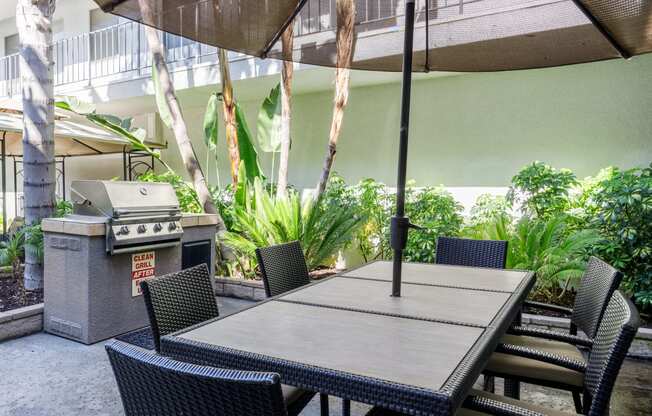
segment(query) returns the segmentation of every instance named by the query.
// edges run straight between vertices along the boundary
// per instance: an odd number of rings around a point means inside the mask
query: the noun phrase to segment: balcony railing
[[[60,86],[128,73],[133,73],[135,77],[149,75],[151,61],[143,26],[134,22],[128,22],[58,41],[53,47],[54,63],[54,86]],[[301,37],[336,29],[335,0],[309,0],[297,18],[295,24],[296,44],[301,44]],[[367,25],[371,29],[394,27],[403,8],[404,0],[356,0],[356,24]],[[216,48],[174,35],[163,33],[163,41],[167,51],[167,62],[171,63],[216,62]],[[5,97],[20,94],[20,74],[18,53],[0,58],[0,96]],[[485,0],[430,0],[430,8],[433,17],[441,15],[462,15],[465,7]],[[417,0],[417,10],[424,10],[425,0]]]

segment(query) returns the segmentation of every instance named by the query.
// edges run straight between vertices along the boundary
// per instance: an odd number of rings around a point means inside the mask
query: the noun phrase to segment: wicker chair
[[[604,317],[599,326],[594,342],[593,349],[589,358],[582,387],[585,399],[586,409],[582,414],[593,416],[608,415],[610,397],[619,371],[640,324],[637,310],[625,295],[617,290],[611,299]],[[473,390],[464,402],[463,407],[455,415],[460,416],[480,416],[487,415],[514,416],[561,416],[570,414],[482,391]],[[366,416],[403,416],[399,413],[374,407]]]
[[[301,247],[298,241],[276,245],[263,248],[257,248],[256,253],[263,278],[265,290],[268,297],[276,296],[295,289],[310,283],[310,280],[305,258]]]
[[[160,354],[160,337],[208,320],[218,316],[218,308],[211,283],[208,269],[205,263],[181,271],[143,281],[140,283],[154,338],[156,350]],[[283,385],[282,389],[285,400],[294,404],[288,408],[291,414],[298,414],[303,407],[311,400],[315,393],[288,386]]]
[[[293,396],[295,401],[284,400],[279,374],[220,369],[180,362],[141,350],[119,341],[115,341],[105,347],[117,382],[126,416],[155,416],[178,415],[211,416],[219,415],[226,416],[286,416],[299,413],[291,409],[306,406],[305,397]]]
[[[597,258],[591,256],[577,292],[573,309],[532,302],[525,302],[529,305],[565,313],[571,316],[571,328],[568,334],[555,331],[519,326],[512,327],[490,359],[483,374],[556,388],[572,392],[577,411],[581,412],[583,408],[581,397],[584,382],[586,361],[579,347],[592,351],[593,341],[610,299],[622,280],[622,274],[608,264]],[[518,392],[509,392],[511,397],[518,398]],[[578,327],[587,337],[577,335]]]
[[[507,255],[507,241],[493,240],[478,240],[447,237],[438,237],[436,249],[436,264],[455,265],[477,267],[497,268],[501,269],[505,268]]]
[[[304,286],[310,283],[310,279],[307,264],[301,247],[298,241],[297,241],[256,249],[256,253],[263,279],[265,290],[267,297],[277,296],[287,292]],[[324,394],[320,394],[321,415],[325,416],[329,414],[329,407],[328,396]],[[346,399],[343,403],[343,415],[348,416],[350,413],[350,402]]]
[[[140,284],[152,330],[156,351],[160,353],[160,337],[208,320],[218,316],[218,308],[211,283],[209,271],[205,263],[181,271],[142,281]]]

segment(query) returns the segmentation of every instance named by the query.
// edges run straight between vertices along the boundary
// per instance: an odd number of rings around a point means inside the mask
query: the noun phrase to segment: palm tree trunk
[[[221,77],[222,91],[223,113],[225,127],[227,147],[230,160],[230,165],[232,181],[234,188],[237,186],[240,161],[236,117],[235,111],[236,111],[233,93],[233,89],[227,52],[223,49],[218,49],[218,61]]]
[[[337,32],[336,36],[337,62],[335,86],[335,92],[332,121],[330,131],[326,157],[325,157],[321,175],[314,198],[318,199],[324,191],[326,187],[336,152],[337,145],[341,129],[344,112],[348,99],[350,72],[348,68],[351,62],[353,54],[354,44],[355,0],[337,0],[336,4],[337,18]]]
[[[146,24],[145,32],[155,68],[158,74],[160,84],[171,119],[172,128],[184,164],[191,178],[200,203],[206,213],[217,214],[218,218],[218,232],[226,230],[222,219],[213,202],[208,188],[206,180],[196,156],[193,146],[188,134],[186,126],[165,59],[165,50],[156,30]],[[141,14],[145,23],[153,23],[154,19],[148,0],[139,0]]]
[[[293,40],[293,26],[291,23],[284,32],[282,36],[282,50],[284,61],[283,60],[281,95],[282,108],[281,117],[281,137],[280,158],[278,171],[277,190],[277,198],[284,198],[287,194],[289,155],[291,144],[291,91],[293,75],[293,64],[292,60]]]
[[[51,23],[55,8],[55,0],[19,0],[16,7],[16,22],[20,38],[20,67],[23,111],[23,162],[25,223],[29,225],[40,223],[41,219],[52,215],[56,204],[55,190],[56,186],[54,147],[54,100],[52,63],[52,34]],[[28,290],[42,289],[43,285],[43,269],[38,253],[28,247],[25,254],[24,287]]]

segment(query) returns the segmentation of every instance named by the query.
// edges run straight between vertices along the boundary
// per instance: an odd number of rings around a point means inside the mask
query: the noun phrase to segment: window
[[[18,33],[13,35],[7,36],[4,39],[5,56],[8,55],[14,54],[19,52],[20,42]]]

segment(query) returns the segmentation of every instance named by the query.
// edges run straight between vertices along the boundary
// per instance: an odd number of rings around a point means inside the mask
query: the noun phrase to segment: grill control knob
[[[126,225],[122,225],[124,226],[121,226],[117,234],[121,235],[125,235],[129,234],[130,230],[129,229]]]
[[[160,232],[162,229],[162,225],[160,223],[156,223],[153,228],[154,232]]]
[[[137,232],[140,233],[144,233],[148,230],[147,229],[146,225],[142,224],[140,224],[137,228]]]
[[[172,231],[176,230],[177,226],[175,222],[170,222],[168,226],[168,230],[171,231]]]

